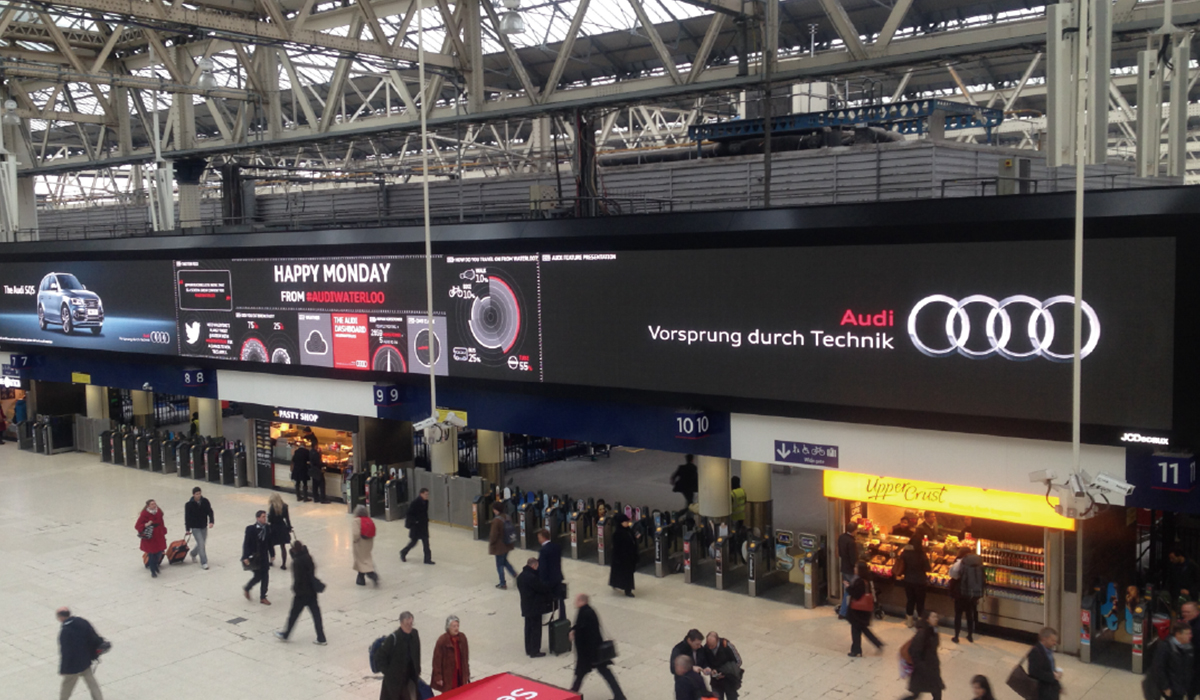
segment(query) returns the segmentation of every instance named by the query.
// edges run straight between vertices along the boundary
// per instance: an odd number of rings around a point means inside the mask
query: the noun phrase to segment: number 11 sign
[[[1196,486],[1196,464],[1194,456],[1181,456],[1155,455],[1152,459],[1154,479],[1153,489],[1184,492],[1189,492]]]

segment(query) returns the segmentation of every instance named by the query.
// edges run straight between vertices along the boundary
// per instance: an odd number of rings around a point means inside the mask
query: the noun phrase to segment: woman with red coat
[[[159,572],[159,565],[165,553],[167,528],[165,526],[162,512],[158,507],[155,500],[150,499],[141,513],[136,523],[135,528],[141,538],[140,549],[148,556],[146,566],[150,569],[152,576],[156,578]]]
[[[456,616],[452,615],[446,619],[446,632],[436,641],[433,657],[430,687],[440,692],[446,692],[470,683],[468,642],[464,634],[459,633],[460,621]]]

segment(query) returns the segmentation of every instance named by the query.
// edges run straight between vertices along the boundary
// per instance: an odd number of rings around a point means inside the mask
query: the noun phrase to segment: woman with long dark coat
[[[627,597],[633,597],[634,583],[634,573],[638,564],[639,556],[637,543],[632,528],[632,522],[622,514],[614,515],[614,522],[611,569],[610,576],[610,586],[624,591]]]
[[[934,700],[941,700],[945,686],[940,673],[940,661],[938,655],[939,638],[937,630],[938,618],[937,613],[927,610],[918,617],[916,624],[917,631],[909,645],[909,654],[912,660],[913,671],[908,684],[909,696],[904,700],[914,700],[924,693],[930,693]]]

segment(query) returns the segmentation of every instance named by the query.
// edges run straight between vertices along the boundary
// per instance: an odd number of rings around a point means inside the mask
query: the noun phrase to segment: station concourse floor
[[[401,523],[379,523],[374,559],[383,583],[378,589],[353,585],[348,516],[344,506],[289,503],[296,535],[310,545],[327,592],[320,597],[329,646],[315,646],[311,619],[304,613],[289,643],[279,642],[271,633],[284,625],[290,601],[290,573],[272,569],[270,607],[244,600],[240,588],[249,578],[238,562],[243,531],[257,509],[266,507],[268,491],[202,484],[217,516],[209,538],[210,571],[190,563],[168,567],[154,580],[142,566],[133,524],[146,499],[154,497],[165,511],[169,541],[182,537],[182,508],[196,481],[102,464],[95,455],[72,453],[48,457],[21,451],[8,442],[0,448],[0,698],[19,700],[57,697],[59,689],[56,608],[67,604],[114,644],[96,673],[106,699],[236,700],[269,698],[342,700],[378,698],[380,681],[368,671],[367,649],[373,639],[394,630],[400,611],[412,610],[422,637],[422,671],[427,681],[434,643],[448,614],[458,615],[469,642],[473,678],[505,671],[568,687],[572,679],[573,656],[530,659],[524,655],[517,591],[498,591],[493,561],[468,531],[434,524],[431,539],[436,566],[400,562],[396,552],[407,540]],[[880,657],[869,647],[864,659],[848,659],[849,629],[826,606],[813,611],[684,584],[678,575],[661,580],[638,574],[636,598],[629,599],[607,588],[607,571],[594,564],[564,560],[564,568],[572,593],[589,592],[607,635],[617,640],[616,675],[630,700],[666,700],[674,696],[666,656],[690,627],[717,631],[737,645],[745,661],[746,679],[740,696],[752,700],[788,700],[793,698],[894,699],[906,694],[897,673],[896,651],[908,634],[903,625],[889,620],[873,626],[888,646]],[[1025,646],[982,636],[975,644],[952,645],[943,628],[941,653],[947,700],[970,697],[969,678],[979,672],[991,677],[998,699],[1015,697],[1003,683]],[[1139,676],[1086,664],[1059,654],[1071,700],[1125,700],[1140,697]],[[607,700],[610,691],[595,673],[582,686],[586,700]],[[529,553],[516,549],[509,559],[519,569]],[[88,697],[81,682],[73,697]]]

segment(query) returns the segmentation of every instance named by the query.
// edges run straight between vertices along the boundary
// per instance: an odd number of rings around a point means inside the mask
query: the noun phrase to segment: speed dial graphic
[[[257,338],[249,338],[243,342],[240,352],[240,360],[250,362],[259,362],[264,363],[268,362],[269,356],[268,350],[263,342]]]
[[[436,334],[431,334],[428,328],[418,331],[414,337],[415,355],[418,362],[425,367],[428,368],[437,363],[441,356],[441,342]]]
[[[407,372],[407,367],[402,355],[396,347],[391,345],[383,345],[376,350],[372,359],[372,369],[375,371],[401,373]]]
[[[510,352],[520,335],[522,322],[520,305],[515,294],[507,282],[496,276],[491,276],[488,282],[488,291],[486,295],[476,297],[472,305],[469,326],[472,335],[481,347],[505,353]]]

